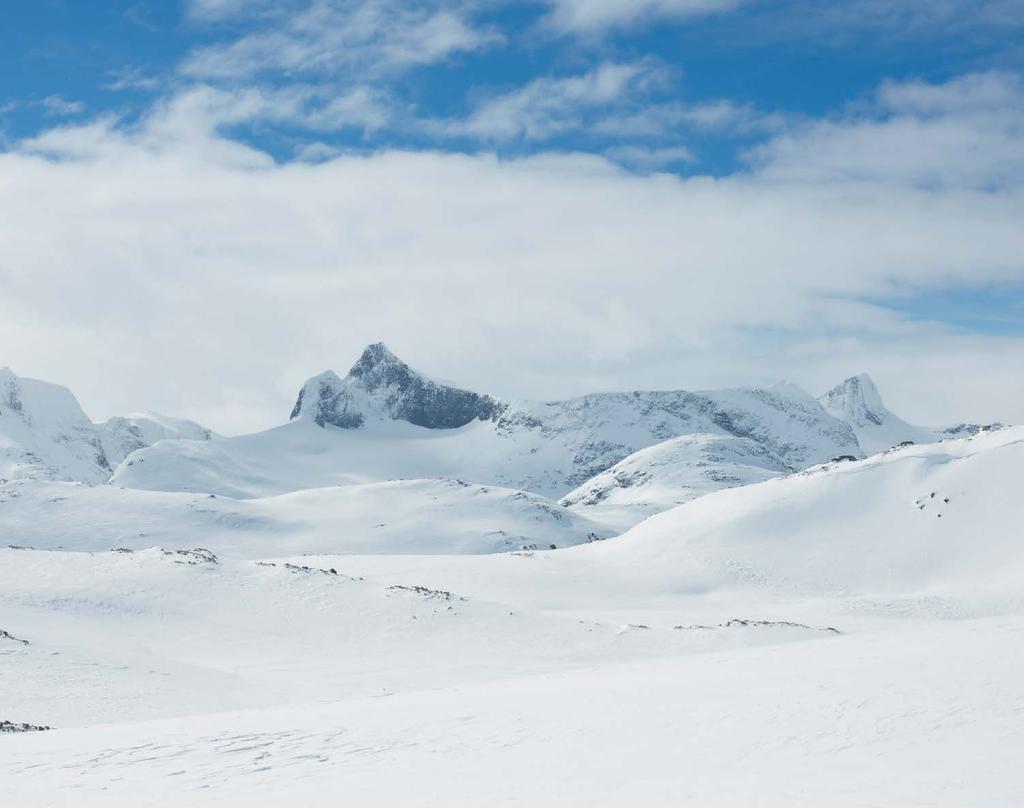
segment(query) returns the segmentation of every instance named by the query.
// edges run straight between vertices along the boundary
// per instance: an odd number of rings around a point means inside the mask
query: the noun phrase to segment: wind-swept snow
[[[105,551],[113,548],[202,547],[232,558],[245,558],[304,553],[483,553],[570,546],[613,535],[615,531],[534,494],[449,480],[411,480],[307,490],[265,499],[237,500],[207,495],[141,491],[116,487],[26,480],[0,486],[0,532],[6,543],[43,549]]]
[[[833,639],[585,668],[404,693],[383,692],[334,704],[197,715],[167,720],[38,733],[2,739],[4,776],[0,789],[12,805],[65,806],[70,796],[76,806],[245,806],[318,805],[341,796],[361,806],[556,806],[560,808],[699,805],[703,808],[862,808],[866,806],[976,806],[1017,808],[1021,790],[1020,758],[1024,750],[1024,650],[1024,620],[1004,618],[911,626]]]

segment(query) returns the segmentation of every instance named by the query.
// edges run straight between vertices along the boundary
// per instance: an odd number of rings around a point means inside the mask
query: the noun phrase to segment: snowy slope
[[[788,473],[792,470],[759,443],[749,438],[703,434],[694,434],[674,438],[636,452],[588,481],[564,497],[560,503],[575,511],[623,529],[631,527],[647,517],[713,491],[758,482]]]
[[[632,564],[668,570],[674,585],[722,588],[754,585],[799,594],[880,596],[925,592],[967,595],[994,600],[1006,597],[1005,609],[1017,609],[1024,597],[1024,543],[1020,539],[1020,525],[1024,523],[1024,501],[1018,491],[1024,462],[1024,426],[981,433],[973,438],[896,449],[861,461],[830,464],[760,484],[716,492],[654,517],[594,551]]]
[[[449,556],[330,555],[215,562],[201,553],[0,551],[0,690],[6,719],[58,727],[53,731],[0,738],[0,797],[19,805],[112,805],[315,804],[325,794],[346,794],[359,804],[614,805],[982,805],[1008,808],[1019,801],[1024,730],[1024,549],[1019,481],[1024,462],[1024,430],[1018,427],[826,465],[762,483],[715,492],[650,518],[619,538],[552,552]],[[114,488],[30,483],[21,489],[114,492]],[[161,501],[219,502],[185,495],[120,492]],[[201,539],[209,527],[191,522],[188,539]],[[24,513],[44,513],[45,492]]]
[[[67,388],[32,379],[20,378],[7,368],[0,368],[0,479],[6,480],[36,477],[51,480],[81,480],[100,483],[109,477],[111,468],[98,435],[71,392]]]
[[[820,403],[828,413],[851,426],[863,451],[868,454],[884,451],[907,441],[918,443],[927,443],[952,437],[957,438],[976,434],[983,429],[1001,426],[996,424],[985,427],[977,424],[962,423],[949,428],[933,428],[911,425],[887,409],[872,379],[866,374],[861,374],[849,378],[819,398]]]
[[[485,553],[524,549],[566,547],[611,535],[615,532],[537,495],[449,480],[415,480],[307,490],[267,499],[235,500],[205,495],[141,491],[116,487],[26,480],[0,485],[0,533],[4,543],[43,549],[106,551],[114,548],[143,549],[152,547],[189,548],[200,546],[222,556],[253,559],[271,555],[315,553]]]
[[[698,632],[676,631],[668,624],[656,630],[629,629],[624,620],[599,620],[584,610],[566,614],[551,613],[533,605],[551,583],[530,584],[529,574],[539,556],[371,556],[383,565],[378,573],[355,573],[351,567],[359,556],[276,558],[259,561],[213,560],[206,554],[151,551],[93,553],[0,549],[0,612],[8,638],[0,637],[0,686],[5,714],[34,724],[69,727],[404,692],[584,666],[770,643],[830,639],[830,634],[807,629],[762,630],[740,627]],[[415,566],[430,561],[496,559],[499,565],[467,565],[454,589],[430,586]],[[468,593],[475,567],[501,568],[520,581],[520,591],[500,597]]]
[[[1024,607],[1024,547],[1018,526],[1024,523],[1024,502],[1017,491],[1024,462],[1024,427],[1013,427],[937,444],[912,446],[852,462],[830,463],[761,483],[713,492],[648,519],[615,539],[537,556],[528,564],[507,566],[505,557],[416,559],[405,564],[399,559],[351,558],[348,568],[367,576],[415,572],[429,585],[448,589],[458,584],[467,595],[514,599],[528,592],[536,606],[570,613],[577,609],[631,609],[633,622],[656,623],[667,602],[682,598],[676,622],[716,622],[748,607],[756,616],[819,623],[840,610],[844,622],[853,615],[980,616],[1021,612]]]
[[[154,490],[206,491],[237,497],[265,496],[311,487],[402,478],[449,477],[537,492],[560,497],[638,450],[680,435],[702,433],[745,438],[758,444],[793,470],[845,453],[860,454],[852,429],[826,413],[810,395],[792,385],[695,393],[679,391],[596,394],[560,402],[500,402],[486,396],[438,384],[411,370],[381,345],[369,346],[344,380],[328,371],[303,386],[289,424],[261,433],[202,444],[188,441],[159,444],[132,454],[117,470],[113,478],[118,485]]]
[[[99,432],[106,456],[111,466],[115,466],[132,452],[152,445],[161,440],[177,439],[210,440],[217,436],[214,432],[191,420],[170,417],[153,413],[144,413],[116,417],[95,425]]]

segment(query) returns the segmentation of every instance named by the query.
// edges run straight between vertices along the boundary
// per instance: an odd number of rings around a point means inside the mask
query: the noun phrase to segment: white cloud
[[[605,62],[584,73],[571,76],[538,78],[521,87],[505,92],[479,95],[470,113],[463,118],[419,121],[414,124],[429,134],[439,137],[470,137],[492,142],[518,140],[543,141],[572,131],[625,141],[619,148],[622,155],[632,147],[636,156],[643,150],[648,157],[654,154],[650,147],[637,147],[636,139],[677,139],[686,132],[707,131],[728,135],[772,132],[784,128],[783,116],[764,114],[750,106],[723,99],[689,104],[677,101],[659,102],[651,100],[653,93],[671,86],[671,73],[653,59],[625,63]]]
[[[279,0],[186,0],[186,7],[187,17],[195,21],[204,22],[217,22],[243,16],[248,17],[264,12],[280,4]]]
[[[601,33],[607,29],[636,27],[656,20],[673,19],[679,20],[734,10],[747,0],[545,0],[552,7],[545,24],[562,31],[587,34]]]
[[[127,67],[113,73],[111,81],[104,85],[104,89],[116,92],[130,90],[152,91],[158,88],[162,82],[157,77],[148,75],[138,68]]]
[[[488,155],[386,152],[283,165],[222,135],[224,125],[256,115],[291,114],[288,95],[187,95],[162,105],[135,128],[107,121],[55,129],[0,157],[0,335],[4,365],[71,385],[95,417],[147,407],[197,417],[227,431],[281,422],[300,382],[327,366],[344,370],[365,342],[381,339],[426,371],[504,395],[556,395],[634,386],[705,386],[790,379],[821,390],[849,371],[872,371],[908,417],[932,422],[967,417],[1024,421],[1024,338],[965,336],[939,324],[917,323],[856,300],[962,284],[1024,281],[1024,179],[1014,172],[985,188],[991,160],[970,161],[971,143],[947,138],[954,122],[979,151],[992,145],[992,122],[970,126],[967,118],[1002,120],[1006,104],[994,89],[992,105],[966,113],[945,111],[963,85],[885,85],[869,121],[854,117],[780,134],[751,171],[724,179],[639,176],[598,157],[557,153],[507,162]],[[931,165],[964,163],[940,183],[920,183],[918,170],[898,170],[910,149],[890,119],[914,124],[911,140]],[[1004,138],[996,143],[1003,162],[1020,166],[1022,141]],[[836,170],[841,143],[861,143],[849,156],[855,170]],[[797,172],[797,156],[812,168]]]
[[[936,29],[965,30],[988,27],[1005,28],[1018,28],[1024,26],[1024,0],[845,0],[841,2],[821,3],[816,0],[809,0],[783,12],[815,25],[827,24],[834,28],[870,28],[891,30],[904,34],[925,32]]]
[[[783,129],[786,120],[782,115],[762,113],[750,105],[741,104],[725,99],[688,104],[676,101],[641,105],[634,104],[634,108],[609,115],[594,123],[593,130],[602,134],[624,137],[659,137],[676,133],[683,129],[711,131],[718,133],[733,134],[765,133]]]
[[[627,146],[610,147],[605,153],[608,158],[623,165],[642,171],[651,171],[682,163],[690,163],[695,162],[697,158],[691,150],[685,146],[657,147]]]
[[[1017,116],[1024,114],[1024,82],[1015,74],[1003,72],[985,72],[965,75],[941,84],[931,84],[920,81],[897,82],[889,81],[883,83],[878,92],[878,102],[881,107],[892,112],[926,115],[946,115],[964,113],[979,113],[989,119],[993,115],[1007,114]]]
[[[81,114],[85,109],[85,103],[81,101],[66,99],[58,95],[51,95],[44,98],[40,103],[48,115],[59,116],[72,116]]]
[[[270,161],[265,153],[217,134],[236,125],[260,122],[275,122],[314,131],[336,131],[348,128],[370,132],[384,125],[390,118],[391,110],[388,99],[375,89],[358,86],[344,91],[325,86],[294,85],[273,89],[253,87],[232,90],[202,85],[194,85],[156,103],[137,125],[125,127],[114,117],[100,118],[86,125],[53,129],[22,142],[22,149],[58,159],[114,159],[121,149],[143,148],[155,153],[180,152],[205,163],[221,160],[244,165],[261,165]]]
[[[335,76],[358,70],[361,77],[392,74],[414,67],[441,62],[453,54],[479,50],[503,41],[495,29],[475,26],[461,4],[437,0],[314,0],[299,7],[291,3],[273,3],[269,15],[255,30],[225,44],[218,43],[195,50],[181,65],[181,72],[188,77],[204,79],[243,79],[275,72],[289,76],[316,75]],[[223,17],[237,12],[241,5],[225,0],[219,3],[206,0],[197,6],[205,16]]]
[[[752,157],[765,175],[782,180],[915,184],[923,187],[956,186],[982,190],[1005,185],[1020,186],[1024,181],[1024,83],[1014,75],[999,73],[967,75],[943,84],[885,83],[879,90],[875,106],[833,121],[813,122],[767,142],[753,151]]]
[[[496,141],[520,138],[540,140],[565,132],[579,129],[587,125],[593,112],[607,110],[646,95],[652,87],[665,83],[665,72],[650,62],[618,63],[606,62],[583,74],[565,77],[535,79],[526,85],[511,91],[483,97],[465,119],[434,122],[431,128],[439,134],[467,136]]]
[[[301,162],[312,163],[318,163],[338,157],[346,153],[345,149],[329,144],[317,141],[300,145],[295,151],[295,159]]]

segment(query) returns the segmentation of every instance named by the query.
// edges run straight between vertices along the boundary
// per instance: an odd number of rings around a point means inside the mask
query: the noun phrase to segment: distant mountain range
[[[55,481],[107,482],[116,466],[131,453],[165,439],[211,440],[216,434],[192,421],[153,414],[139,414],[113,418],[103,423],[91,422],[69,389],[55,384],[18,377],[9,368],[0,368],[0,481],[20,479],[41,479]]]
[[[681,390],[602,393],[553,402],[509,401],[440,383],[413,369],[380,343],[368,346],[344,378],[328,370],[303,384],[287,423],[267,431],[236,437],[222,437],[194,422],[153,415],[132,415],[92,424],[68,389],[0,371],[0,479],[72,480],[152,490],[209,493],[244,499],[334,485],[431,478],[457,479],[537,493],[618,528],[711,491],[792,473],[839,457],[864,457],[904,441],[925,442],[973,434],[983,428],[969,423],[941,430],[912,426],[887,410],[869,376],[853,376],[818,399],[793,384],[694,392]]]

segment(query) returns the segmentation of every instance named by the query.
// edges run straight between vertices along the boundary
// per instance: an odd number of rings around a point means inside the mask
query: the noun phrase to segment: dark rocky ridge
[[[344,380],[331,373],[321,375],[304,386],[291,413],[292,420],[312,407],[313,420],[320,426],[330,425],[345,429],[357,428],[364,425],[366,414],[360,405],[360,392],[372,399],[381,399],[386,417],[431,429],[451,429],[463,426],[475,420],[494,420],[505,410],[506,405],[489,396],[435,382],[419,374],[398,358],[381,342],[367,346]],[[315,396],[315,403],[307,403],[310,396]]]

